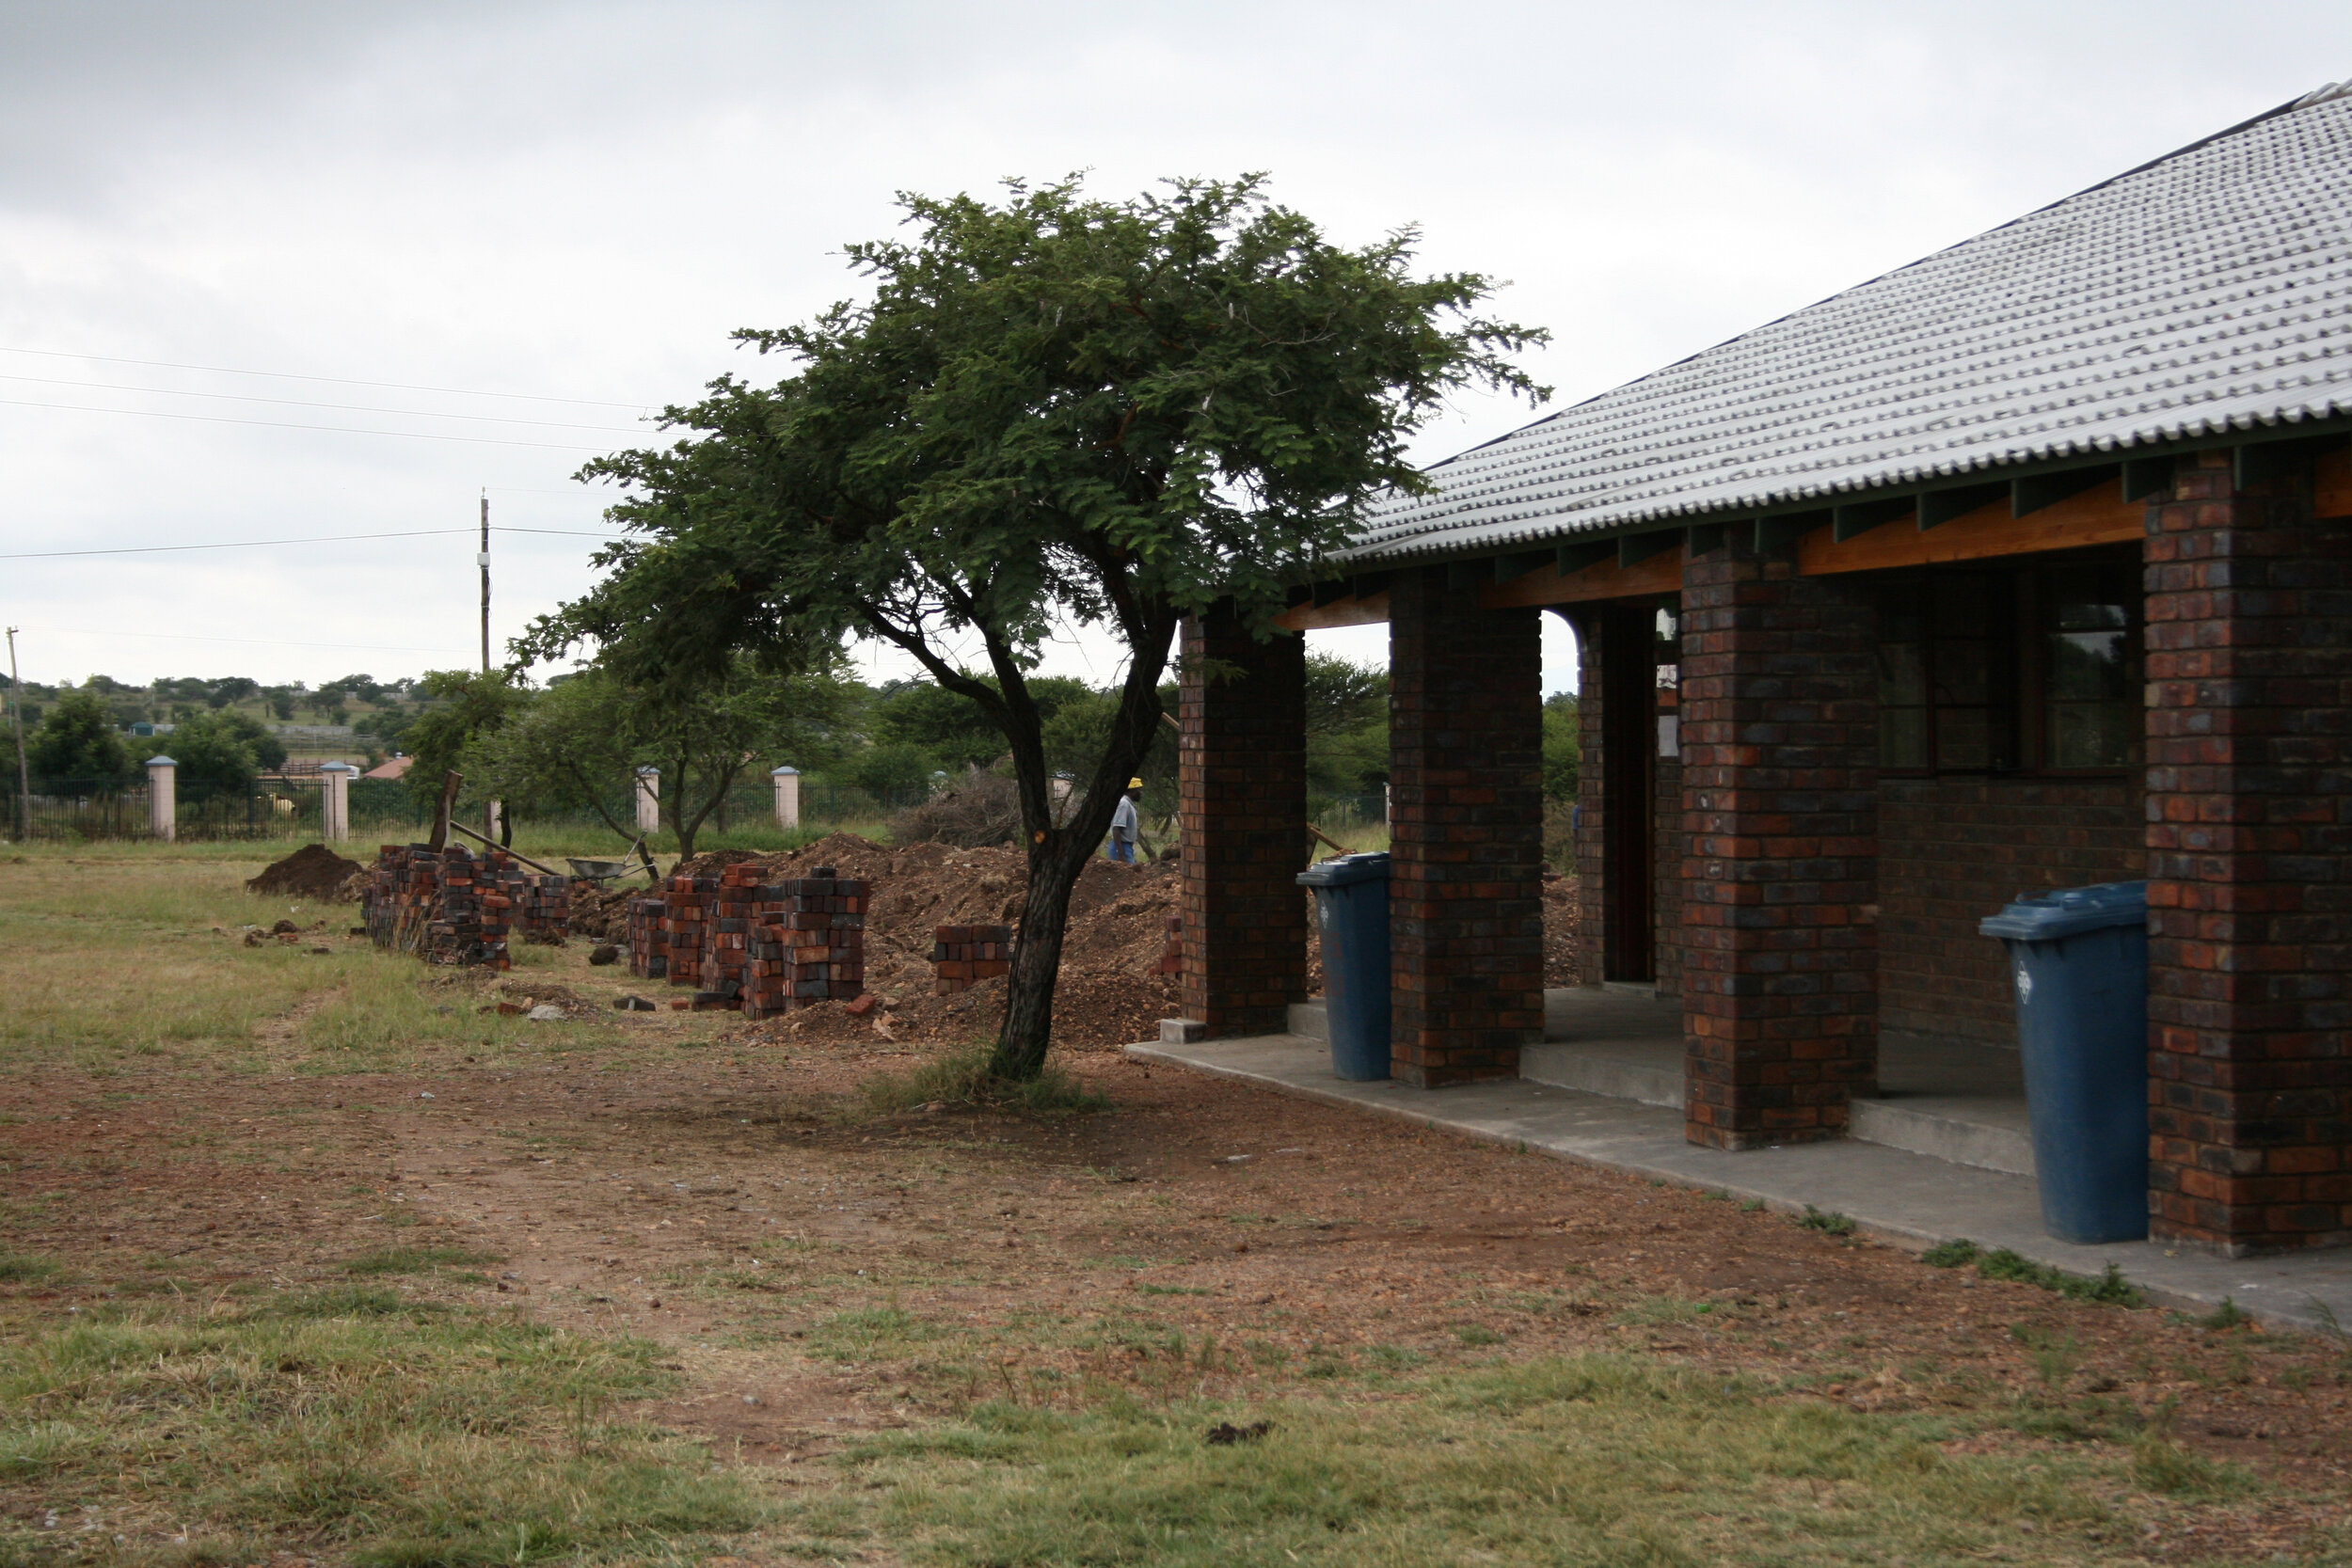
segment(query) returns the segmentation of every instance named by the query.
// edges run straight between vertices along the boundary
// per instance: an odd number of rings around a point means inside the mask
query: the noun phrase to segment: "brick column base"
[[[1799,577],[1792,561],[1727,546],[1689,560],[1683,587],[1680,740],[1688,847],[1681,911],[1686,1037],[1686,1134],[1692,1142],[1732,1149],[1841,1135],[1850,1095],[1875,1088],[1877,1060],[1875,933],[1876,830],[1876,695],[1871,610],[1839,579]]]
[[[2313,520],[2308,467],[2247,492],[2234,487],[2229,452],[2214,451],[2183,467],[2171,494],[2151,507],[2145,548],[2153,1235],[2231,1255],[2352,1243],[2352,522]]]
[[[1260,643],[1223,608],[1184,623],[1180,752],[1183,934],[1182,998],[1185,1015],[1216,1037],[1285,1032],[1289,1004],[1305,999],[1306,895],[1294,879],[1307,863],[1303,638],[1280,631]]]
[[[1543,1023],[1541,867],[1541,690],[1539,610],[1479,609],[1475,588],[1450,588],[1444,567],[1396,572],[1391,586],[1391,958],[1394,988],[1391,1071],[1397,1079],[1424,1087],[1518,1075],[1519,1047],[1540,1039]]]

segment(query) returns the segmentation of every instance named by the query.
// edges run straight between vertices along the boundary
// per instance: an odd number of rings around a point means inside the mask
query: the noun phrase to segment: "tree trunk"
[[[1106,832],[1127,779],[1141,764],[1154,739],[1162,709],[1156,685],[1174,629],[1171,616],[1156,641],[1145,637],[1135,649],[1108,747],[1070,822],[1057,827],[1032,711],[1024,735],[1012,736],[1016,771],[1021,777],[1027,859],[1026,899],[1009,976],[1005,1020],[990,1061],[990,1074],[1000,1081],[1027,1082],[1042,1073],[1050,1043],[1052,1011],[1073,888]]]

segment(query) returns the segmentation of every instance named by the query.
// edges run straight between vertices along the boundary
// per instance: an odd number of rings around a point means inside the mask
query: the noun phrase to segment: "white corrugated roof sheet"
[[[1939,479],[2019,461],[2101,452],[2352,412],[2352,83],[2322,88],[2285,107],[1551,416],[1430,468],[1437,492],[1382,501],[1358,533],[1358,560],[1504,547],[1650,522],[1665,524]]]

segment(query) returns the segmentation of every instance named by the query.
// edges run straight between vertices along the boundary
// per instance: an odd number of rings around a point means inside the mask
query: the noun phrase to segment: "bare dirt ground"
[[[2010,1411],[1960,1444],[2062,1449],[2116,1419],[2157,1424],[2196,1453],[2247,1465],[2306,1501],[2134,1500],[2138,1553],[2149,1560],[2284,1559],[2346,1519],[2352,1450],[2345,1346],[2067,1300],[1693,1194],[1083,1050],[1063,1059],[1113,1103],[1110,1112],[1033,1119],[963,1107],[879,1117],[862,1110],[858,1085],[937,1049],[879,1039],[818,1042],[721,1033],[688,1014],[612,1014],[609,1001],[645,983],[587,963],[576,941],[554,970],[448,982],[464,1006],[531,994],[596,1015],[596,1044],[478,1061],[454,1049],[417,1070],[348,1076],[21,1069],[8,1085],[0,1238],[27,1253],[79,1259],[93,1286],[0,1283],[8,1314],[46,1319],[141,1291],[199,1296],[346,1276],[351,1260],[403,1247],[447,1259],[404,1276],[421,1296],[516,1306],[549,1323],[646,1335],[673,1349],[691,1386],[660,1415],[781,1477],[853,1433],[924,1419],[990,1393],[1046,1402],[1080,1377],[1219,1391],[1492,1357],[1603,1349],[1795,1381],[1802,1396],[1872,1410]]]

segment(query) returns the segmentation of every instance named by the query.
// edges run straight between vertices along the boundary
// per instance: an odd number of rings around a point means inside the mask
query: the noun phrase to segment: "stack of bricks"
[[[666,900],[659,895],[631,898],[627,907],[627,929],[631,974],[640,978],[666,978],[668,968],[668,951],[665,921]]]
[[[985,979],[1005,975],[1009,973],[1012,937],[1009,926],[944,925],[935,927],[932,955],[935,994],[946,995],[964,990]]]
[[[461,846],[436,851],[426,846],[384,846],[362,895],[363,918],[373,944],[396,951],[416,953],[429,963],[508,968],[509,911],[515,904],[508,879],[516,874],[512,859],[495,850],[479,859]]]
[[[569,878],[559,875],[525,875],[510,862],[500,869],[500,878],[514,904],[511,925],[525,940],[560,943],[569,926]]]
[[[717,878],[673,877],[664,895],[660,924],[662,944],[667,958],[666,977],[672,986],[696,986],[699,980],[705,939],[703,927],[707,917],[707,901],[716,892]]]
[[[864,990],[864,930],[870,886],[863,880],[838,878],[834,867],[818,866],[812,877],[747,888],[748,927],[739,993],[716,1004],[739,1007],[747,1019],[761,1019],[831,999],[855,998]]]

